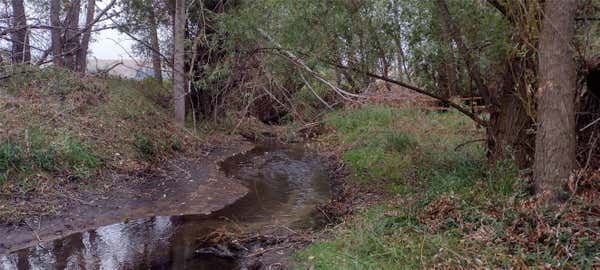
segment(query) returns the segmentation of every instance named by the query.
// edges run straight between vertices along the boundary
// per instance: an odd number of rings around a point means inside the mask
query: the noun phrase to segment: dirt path
[[[226,177],[217,166],[218,162],[229,156],[250,150],[253,145],[249,143],[238,140],[223,145],[207,147],[195,157],[178,157],[152,170],[151,174],[123,175],[113,174],[102,183],[105,187],[103,192],[86,191],[68,192],[53,195],[54,199],[65,206],[66,210],[51,217],[38,218],[32,217],[22,225],[0,225],[0,254],[5,254],[43,242],[61,238],[74,233],[109,224],[150,216],[181,214],[208,214],[231,204],[246,194],[248,190],[235,180]]]

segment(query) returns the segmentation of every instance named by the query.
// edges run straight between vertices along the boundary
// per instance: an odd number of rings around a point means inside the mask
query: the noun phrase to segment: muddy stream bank
[[[284,238],[299,231],[320,226],[322,220],[318,218],[317,205],[325,203],[331,198],[330,183],[326,165],[315,155],[299,146],[258,146],[246,153],[235,155],[220,162],[219,167],[224,174],[240,182],[248,191],[243,198],[207,216],[202,208],[191,214],[188,208],[183,215],[173,206],[174,212],[125,221],[73,234],[9,253],[0,256],[0,269],[211,269],[249,269],[266,267],[260,263],[254,263],[247,257],[260,256],[276,240],[263,235],[278,235]],[[222,190],[214,189],[213,193],[226,192],[228,186],[221,186]]]

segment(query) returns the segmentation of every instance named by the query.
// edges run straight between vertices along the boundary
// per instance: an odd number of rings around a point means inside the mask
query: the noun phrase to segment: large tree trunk
[[[495,91],[498,102],[499,109],[490,113],[489,127],[487,128],[488,144],[488,157],[491,163],[495,163],[506,159],[513,158],[519,168],[529,168],[533,162],[534,140],[533,135],[530,131],[533,124],[533,120],[531,116],[531,112],[526,109],[531,107],[524,103],[528,95],[527,91],[535,82],[526,82],[526,78],[521,77],[515,78],[513,74],[524,74],[531,70],[535,70],[535,64],[533,60],[523,61],[519,59],[510,59],[506,65]],[[535,54],[530,54],[525,57],[527,59],[535,59]]]
[[[62,26],[60,20],[61,4],[61,0],[50,0],[50,22],[52,27],[51,32],[52,50],[53,60],[53,64],[58,67],[63,67],[62,54],[62,50],[63,46],[61,37],[62,33]]]
[[[185,0],[176,0],[174,23],[174,49],[173,56],[174,54],[173,73],[173,97],[175,116],[177,122],[183,125],[185,120],[185,104],[186,88],[185,71],[184,36],[186,19],[185,4]]]
[[[152,61],[154,76],[158,82],[162,83],[163,80],[162,75],[162,70],[161,61],[162,63],[160,52],[160,48],[157,31],[157,23],[155,13],[154,5],[151,5],[149,12],[149,26],[150,38],[152,50]]]
[[[78,34],[79,32],[79,18],[80,14],[81,0],[72,0],[69,4],[69,6],[64,25],[66,26],[65,34],[64,39],[65,40],[63,54],[64,52],[64,66],[71,70],[76,70],[77,58],[80,43],[79,42]]]
[[[547,0],[545,4],[543,23],[539,41],[539,87],[537,95],[538,104],[535,160],[534,165],[534,180],[537,192],[549,192],[551,196],[549,202],[557,201],[561,188],[576,165],[575,105],[576,81],[576,68],[570,46],[575,30],[575,17],[577,6],[577,0]]]
[[[18,64],[29,63],[31,59],[27,21],[23,0],[12,0],[13,18],[12,28],[15,30],[11,33],[12,45],[12,59],[13,63]]]
[[[92,28],[92,24],[94,20],[95,6],[95,0],[88,0],[86,14],[86,28],[82,35],[81,41],[78,52],[77,57],[77,71],[86,73],[87,68],[87,58],[89,43],[91,38]]]

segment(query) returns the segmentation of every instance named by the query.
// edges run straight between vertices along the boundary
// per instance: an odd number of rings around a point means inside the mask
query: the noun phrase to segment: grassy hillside
[[[103,177],[107,171],[129,172],[143,169],[150,164],[181,150],[183,145],[192,145],[194,139],[172,123],[168,111],[158,103],[167,98],[165,89],[151,82],[139,82],[108,78],[80,77],[66,71],[47,68],[39,70],[27,70],[1,82],[4,95],[0,100],[0,222],[18,222],[26,212],[38,212],[43,216],[56,207],[51,202],[47,205],[27,205],[30,198],[54,192],[67,185],[91,188],[102,185]]]
[[[350,181],[359,186],[368,186],[371,192],[378,189],[384,196],[372,207],[366,206],[331,230],[329,239],[315,244],[295,257],[302,269],[370,269],[462,268],[467,269],[509,267],[520,268],[534,266],[542,267],[590,269],[600,264],[600,239],[598,235],[599,209],[594,200],[584,196],[572,195],[559,211],[546,211],[531,194],[525,172],[520,172],[508,161],[493,165],[487,163],[481,140],[485,136],[469,119],[457,113],[426,113],[416,110],[401,110],[371,106],[331,113],[326,120],[332,131],[324,140],[331,145],[340,145],[343,162],[350,167],[353,174]],[[583,190],[591,188],[581,181],[579,188]]]

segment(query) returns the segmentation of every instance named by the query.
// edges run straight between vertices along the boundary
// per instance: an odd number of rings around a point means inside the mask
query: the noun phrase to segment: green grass
[[[542,212],[532,207],[526,207],[529,197],[527,180],[522,178],[511,160],[489,165],[481,143],[462,144],[485,136],[467,118],[457,113],[428,113],[415,110],[402,110],[376,106],[368,106],[362,108],[333,112],[327,118],[327,123],[333,131],[330,144],[342,146],[342,159],[350,168],[353,173],[350,181],[360,186],[378,187],[390,197],[376,207],[362,210],[346,219],[344,223],[332,229],[330,237],[314,244],[294,256],[298,269],[349,269],[486,268],[536,267],[548,265],[555,267],[591,269],[592,265],[599,263],[600,249],[597,236],[587,228],[593,228],[598,219],[590,218],[586,222],[566,214],[562,217],[552,212]],[[581,203],[574,199],[567,205],[574,214],[583,209]],[[575,231],[587,235],[581,239],[572,237]],[[564,249],[571,251],[571,256],[565,255]],[[548,229],[540,232],[540,228]]]
[[[20,183],[27,182],[27,178],[38,176],[43,173],[58,173],[74,177],[82,178],[89,177],[94,169],[98,167],[99,163],[98,159],[89,146],[72,137],[66,137],[59,143],[42,144],[36,141],[42,133],[38,133],[26,140],[24,148],[18,143],[8,140],[3,142],[0,146],[0,184],[10,181],[18,186]]]

